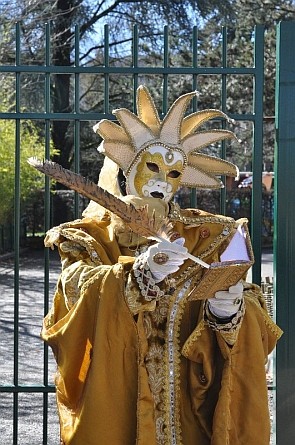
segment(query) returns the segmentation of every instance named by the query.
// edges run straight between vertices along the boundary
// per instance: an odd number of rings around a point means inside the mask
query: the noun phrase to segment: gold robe
[[[61,426],[61,443],[71,445],[269,445],[270,429],[265,364],[281,333],[267,313],[259,286],[244,283],[244,290],[246,310],[233,345],[228,344],[226,336],[211,329],[203,318],[203,301],[189,301],[189,295],[203,273],[202,267],[188,259],[174,276],[176,290],[170,295],[166,294],[161,302],[146,302],[141,295],[132,272],[133,252],[128,246],[128,233],[115,234],[111,218],[85,218],[53,228],[47,235],[46,244],[58,246],[62,262],[62,271],[57,287],[52,308],[44,320],[42,338],[52,347],[57,363],[56,383],[57,401]],[[233,232],[235,223],[232,219],[192,210],[178,211],[170,216],[178,233],[186,239],[185,245],[191,253],[200,257],[208,263],[218,260]]]

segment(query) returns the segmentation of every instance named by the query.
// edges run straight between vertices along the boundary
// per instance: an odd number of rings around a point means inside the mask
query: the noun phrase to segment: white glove
[[[215,293],[214,298],[210,298],[208,301],[209,307],[211,313],[218,318],[227,318],[231,317],[237,313],[240,308],[243,297],[243,285],[240,280],[236,285],[231,286],[227,291],[219,291]]]
[[[188,251],[187,248],[183,247],[185,240],[184,238],[179,238],[171,243],[167,241],[162,241],[154,245],[150,246],[146,253],[146,260],[153,277],[156,282],[160,282],[168,275],[176,272],[183,263],[187,257],[186,255]]]

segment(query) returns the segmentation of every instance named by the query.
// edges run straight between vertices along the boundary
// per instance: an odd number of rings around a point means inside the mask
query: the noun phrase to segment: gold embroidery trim
[[[169,310],[169,319],[167,319],[167,326],[168,338],[166,341],[165,358],[165,362],[164,366],[165,370],[165,382],[164,386],[165,394],[165,424],[167,428],[167,444],[176,445],[183,445],[180,417],[180,369],[181,361],[180,338],[180,326],[187,298],[190,288],[190,280],[181,288],[176,290],[176,295],[171,302]],[[171,335],[171,342],[168,341]]]
[[[248,298],[245,303],[255,304],[262,314],[265,323],[276,337],[278,339],[282,336],[283,332],[279,327],[271,318],[268,314],[266,310],[261,306],[254,292],[250,290],[245,292],[244,295],[248,297]]]
[[[192,224],[196,227],[205,223],[214,223],[224,225],[228,225],[233,227],[236,225],[236,221],[233,218],[229,217],[213,215],[203,215],[185,216],[182,214],[180,206],[177,203],[171,202],[171,210],[169,214],[169,218],[173,221],[178,221],[184,223],[185,225]]]
[[[206,328],[206,324],[205,324],[204,320],[201,320],[199,324],[186,341],[182,349],[182,355],[183,355],[187,358],[188,358],[190,351],[192,347],[199,337],[201,337],[201,336],[203,332]]]
[[[79,244],[86,249],[92,261],[98,265],[103,264],[98,254],[92,244],[91,240],[87,240],[81,236],[76,233],[72,234],[67,232],[67,229],[74,229],[83,231],[83,229],[79,227],[73,227],[73,223],[64,223],[62,226],[53,228],[48,231],[46,236],[47,240],[47,247],[51,247],[54,243],[57,245],[60,236],[61,236],[69,240]],[[76,220],[77,223],[82,222],[82,220]],[[90,234],[88,236],[93,239]]]

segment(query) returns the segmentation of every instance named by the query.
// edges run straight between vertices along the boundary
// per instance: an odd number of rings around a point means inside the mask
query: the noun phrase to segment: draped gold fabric
[[[52,347],[57,363],[56,384],[62,443],[69,445],[269,445],[270,432],[265,367],[267,356],[274,347],[282,332],[268,316],[260,290],[257,286],[245,283],[246,312],[233,346],[229,345],[223,335],[212,330],[203,319],[203,301],[189,301],[189,295],[203,273],[202,267],[188,260],[174,276],[176,291],[170,295],[166,294],[161,302],[145,302],[138,289],[132,270],[134,246],[120,246],[110,217],[101,219],[87,218],[64,224],[49,231],[46,240],[48,246],[58,246],[62,262],[62,270],[57,286],[52,308],[44,320],[42,338]],[[175,230],[186,239],[185,245],[191,253],[210,263],[218,259],[233,233],[235,222],[231,219],[202,212],[187,210],[170,215]]]

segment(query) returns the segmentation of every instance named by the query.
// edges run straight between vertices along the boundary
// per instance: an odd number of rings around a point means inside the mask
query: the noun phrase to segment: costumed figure
[[[119,124],[104,119],[94,127],[103,140],[99,148],[105,155],[105,162],[100,174],[99,185],[129,205],[146,210],[152,225],[164,228],[157,239],[143,236],[113,212],[93,200],[83,213],[83,218],[54,227],[47,234],[44,245],[51,247],[57,246],[61,257],[62,265],[52,308],[44,320],[42,338],[52,347],[57,363],[56,390],[61,429],[61,443],[71,445],[269,445],[270,429],[265,364],[281,332],[268,315],[260,288],[245,281],[246,276],[234,275],[243,264],[252,264],[252,252],[246,222],[196,209],[182,209],[173,202],[173,197],[180,186],[212,189],[221,187],[220,175],[237,176],[237,167],[219,158],[200,153],[204,147],[221,140],[234,137],[232,131],[217,129],[200,131],[202,124],[213,118],[226,118],[225,114],[217,110],[208,109],[184,116],[188,106],[196,92],[184,94],[175,101],[162,122],[147,88],[140,86],[137,92],[137,115],[123,108],[113,111]],[[221,265],[224,273],[214,275],[215,264]],[[231,259],[240,260],[233,269]]]

